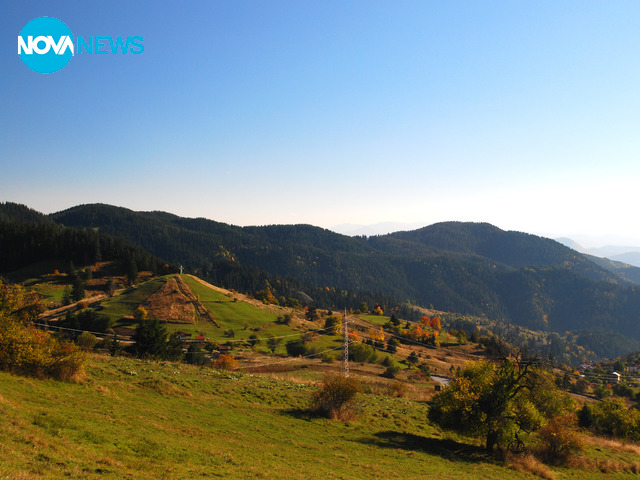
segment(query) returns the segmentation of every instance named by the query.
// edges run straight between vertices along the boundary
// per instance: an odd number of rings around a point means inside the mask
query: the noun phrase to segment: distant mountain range
[[[627,263],[634,266],[640,267],[640,246],[627,246],[611,245],[599,247],[589,248],[584,247],[580,244],[572,239],[562,237],[555,240],[577,251],[599,257],[606,258],[610,260]]]
[[[560,332],[573,331],[589,349],[610,356],[640,348],[640,287],[632,282],[640,279],[640,268],[595,260],[554,240],[518,232],[505,231],[486,223],[445,222],[414,230],[367,237],[351,237],[309,225],[280,225],[260,227],[240,227],[203,219],[185,218],[162,212],[138,212],[108,205],[94,204],[75,207],[44,217],[57,224],[95,231],[119,238],[170,262],[184,265],[201,276],[227,287],[252,292],[267,288],[283,300],[305,289],[317,303],[340,308],[365,297],[383,303],[388,308],[407,302],[451,312],[487,317],[540,330]],[[0,221],[8,216],[29,218],[29,214],[7,213],[6,203],[0,210]]]

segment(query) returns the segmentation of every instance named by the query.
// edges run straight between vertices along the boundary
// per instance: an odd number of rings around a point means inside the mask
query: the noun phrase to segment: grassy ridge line
[[[178,364],[149,362],[94,356],[88,367],[88,378],[83,385],[31,380],[0,373],[0,413],[7,428],[0,429],[0,478],[159,478],[172,479],[195,478],[319,478],[423,478],[453,479],[470,478],[501,479],[508,475],[513,478],[529,478],[506,470],[474,447],[457,444],[463,451],[458,455],[442,449],[452,441],[442,440],[426,422],[426,406],[399,399],[362,395],[360,420],[347,424],[308,416],[304,410],[312,387],[249,375],[235,376]]]

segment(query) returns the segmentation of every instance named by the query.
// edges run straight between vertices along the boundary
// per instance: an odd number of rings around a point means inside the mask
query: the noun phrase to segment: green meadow
[[[520,479],[537,478],[530,473],[509,469],[499,457],[486,454],[479,445],[444,433],[427,423],[427,403],[374,394],[358,394],[356,416],[350,423],[317,417],[308,411],[309,399],[316,386],[252,375],[220,371],[181,364],[92,355],[88,360],[85,379],[78,384],[26,378],[0,373],[0,411],[3,427],[0,431],[0,479],[63,478],[113,479],[130,478],[186,479],[195,478],[342,479]],[[602,471],[546,467],[547,478],[566,479],[603,479]],[[593,455],[614,455],[622,461],[632,462],[634,453],[598,447]],[[605,478],[636,478],[634,473],[612,472]]]

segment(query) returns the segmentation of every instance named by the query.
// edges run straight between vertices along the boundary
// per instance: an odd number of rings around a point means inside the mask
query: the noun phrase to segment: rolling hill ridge
[[[553,240],[518,232],[507,232],[485,223],[446,222],[411,231],[371,237],[349,237],[309,225],[276,225],[260,227],[240,227],[203,219],[184,218],[162,212],[137,212],[107,205],[80,205],[49,216],[56,224],[97,231],[124,240],[168,261],[184,265],[201,277],[226,287],[254,293],[267,287],[282,301],[311,286],[314,303],[328,307],[356,307],[364,292],[369,292],[369,298],[392,307],[404,302],[433,307],[439,310],[487,317],[545,331],[589,333],[590,348],[604,352],[629,351],[640,347],[640,287],[583,255]],[[621,348],[609,349],[614,344]]]

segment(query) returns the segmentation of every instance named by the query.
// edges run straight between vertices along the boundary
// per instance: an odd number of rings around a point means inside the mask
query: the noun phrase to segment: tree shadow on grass
[[[470,463],[487,462],[491,463],[495,462],[495,458],[491,455],[487,453],[483,447],[461,443],[451,439],[447,439],[428,437],[424,437],[412,434],[393,431],[384,431],[373,434],[375,438],[366,438],[359,440],[359,442],[372,445],[383,448],[390,448],[425,452],[433,455],[437,455],[445,459],[452,461],[461,461]]]
[[[309,408],[289,408],[291,409],[280,410],[280,413],[284,415],[290,416],[297,419],[302,420],[309,421],[320,418],[326,418],[314,411]]]

